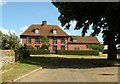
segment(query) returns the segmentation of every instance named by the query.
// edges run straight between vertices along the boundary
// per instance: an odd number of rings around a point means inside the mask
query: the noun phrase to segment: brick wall
[[[65,46],[65,50],[74,50],[75,48],[79,48],[81,50],[89,50],[86,45],[87,44],[68,44],[69,41],[70,43],[70,38],[66,38],[65,40],[65,44],[61,44],[61,38],[59,37],[57,37],[57,44],[53,44],[52,41],[52,37],[49,37],[49,47],[48,48],[52,54],[53,50],[53,46],[57,46],[57,50],[61,50],[61,46]],[[31,39],[31,44],[27,44],[28,45],[34,46],[32,47],[34,48],[36,46],[40,46],[41,47],[43,45],[41,41],[40,44],[35,44],[35,39],[33,36]],[[26,39],[27,38],[23,38],[22,41],[23,44],[26,44]]]
[[[52,41],[52,37],[49,37],[49,47],[48,48],[52,54],[53,50],[53,46],[57,46],[57,50],[61,50],[61,46],[65,46],[65,50],[67,50],[67,45],[68,39],[65,39],[65,44],[61,44],[61,38],[59,38],[61,37],[57,38],[57,44],[53,44]],[[43,45],[41,41],[40,44],[35,44],[35,37],[32,37],[31,40],[31,44],[26,44],[26,38],[24,38],[26,37],[22,38],[22,44],[24,44],[28,45],[33,46],[33,48],[36,46],[40,46],[41,47]]]
[[[79,48],[81,50],[89,50],[86,45],[87,44],[68,44],[68,50],[74,50],[75,48]]]

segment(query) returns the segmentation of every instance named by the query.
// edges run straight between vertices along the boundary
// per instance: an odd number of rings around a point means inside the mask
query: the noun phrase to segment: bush
[[[30,54],[28,50],[15,50],[15,61],[20,61],[29,57],[30,57]]]
[[[35,55],[46,54],[50,54],[50,50],[29,50],[29,51],[31,55]]]
[[[87,44],[86,46],[91,49],[94,50],[98,50],[102,52],[103,52],[104,48],[104,45],[102,44]]]
[[[103,52],[103,54],[108,54],[108,49],[105,49]],[[117,54],[120,54],[120,49],[117,49]]]
[[[104,54],[107,54],[108,50],[106,49],[104,50],[103,51],[102,53]]]
[[[99,51],[97,50],[82,50],[78,51],[70,50],[58,50],[57,49],[56,54],[67,55],[95,55],[95,56],[99,55]]]
[[[33,50],[34,48],[33,47],[29,45],[30,46],[26,46],[25,49],[29,50]]]

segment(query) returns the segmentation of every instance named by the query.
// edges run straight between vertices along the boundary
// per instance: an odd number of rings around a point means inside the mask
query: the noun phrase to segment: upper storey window
[[[26,43],[29,44],[31,44],[31,37],[27,37],[26,39]]]
[[[65,38],[61,38],[61,44],[65,44]]]
[[[57,34],[57,30],[55,28],[53,31],[53,34]]]

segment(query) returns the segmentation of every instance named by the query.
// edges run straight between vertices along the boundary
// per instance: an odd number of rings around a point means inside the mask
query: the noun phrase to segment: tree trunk
[[[116,46],[114,45],[108,45],[108,55],[107,59],[112,60],[116,60],[117,58],[117,53]]]
[[[113,32],[109,32],[108,37],[108,55],[107,59],[112,60],[116,60],[117,58],[117,51],[115,41],[115,36]]]

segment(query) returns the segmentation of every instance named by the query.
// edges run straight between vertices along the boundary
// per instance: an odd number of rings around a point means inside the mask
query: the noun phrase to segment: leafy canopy
[[[71,21],[77,21],[76,27],[73,29],[82,29],[82,33],[83,37],[87,32],[87,29],[88,31],[90,25],[93,24],[92,29],[95,31],[90,34],[93,36],[97,35],[101,32],[99,31],[102,31],[104,40],[106,44],[108,44],[110,40],[109,37],[110,34],[114,36],[115,36],[115,38],[116,44],[120,43],[120,29],[119,31],[120,25],[119,26],[120,20],[120,1],[119,3],[117,2],[106,2],[108,3],[94,2],[89,3],[87,2],[78,2],[80,3],[72,2],[73,3],[67,2],[52,2],[55,7],[59,9],[58,10],[60,13],[60,17],[59,15],[58,19],[61,23],[62,26],[65,26],[66,29],[69,29],[71,25],[70,24]]]

